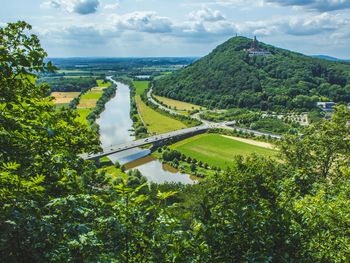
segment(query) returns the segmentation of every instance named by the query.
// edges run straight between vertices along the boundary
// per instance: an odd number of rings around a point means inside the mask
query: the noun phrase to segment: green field
[[[148,88],[149,82],[150,81],[133,81],[134,86],[136,89],[136,94],[138,95],[142,95],[147,88]]]
[[[136,94],[135,98],[138,110],[149,132],[159,134],[168,132],[184,128],[187,126],[183,123],[170,117],[164,115],[154,110],[146,105],[142,100],[140,96],[148,87],[148,81],[134,81],[134,85],[136,89]]]
[[[81,96],[81,100],[86,99],[94,99],[98,100],[102,95],[102,91],[100,92],[88,92]]]
[[[104,82],[105,81],[100,79],[96,81],[99,88],[100,87],[108,87],[112,84],[109,82],[104,83]]]
[[[186,155],[196,159],[199,161],[205,162],[212,166],[225,167],[229,166],[233,159],[234,155],[241,155],[245,156],[254,153],[272,157],[276,155],[277,152],[274,150],[261,147],[226,138],[221,135],[217,134],[202,134],[176,143],[170,146],[171,149],[177,150]]]
[[[164,115],[156,111],[149,107],[142,101],[140,96],[138,94],[136,97],[137,108],[149,132],[159,134],[168,132],[184,128],[186,128],[185,124],[179,121]]]
[[[179,111],[186,111],[197,110],[201,109],[201,106],[185,102],[172,99],[164,97],[158,96],[154,96],[156,99],[166,105],[167,107],[175,109]]]
[[[87,119],[86,119],[88,115],[89,115],[92,110],[93,109],[85,108],[77,108],[76,110],[79,116],[77,119],[79,121],[83,123],[88,124]]]

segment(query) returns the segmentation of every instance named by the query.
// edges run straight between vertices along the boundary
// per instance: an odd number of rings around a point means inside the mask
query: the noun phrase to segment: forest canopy
[[[210,54],[197,61],[185,68],[155,81],[154,86],[155,94],[200,105],[211,108],[225,108],[242,107],[279,111],[292,110],[298,110],[303,111],[316,107],[316,101],[329,101],[350,103],[350,63],[344,62],[335,62],[309,57],[301,54],[260,43],[260,47],[270,52],[270,56],[251,56],[244,50],[250,47],[251,40],[244,37],[233,37],[213,50]]]

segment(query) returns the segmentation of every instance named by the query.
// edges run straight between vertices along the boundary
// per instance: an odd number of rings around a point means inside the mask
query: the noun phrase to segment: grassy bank
[[[148,106],[142,101],[141,96],[145,91],[148,87],[148,81],[133,81],[136,90],[136,94],[135,99],[139,113],[147,129],[150,133],[154,133],[159,134],[168,132],[184,128],[186,128],[186,125],[180,121],[174,119],[170,117],[164,115],[160,113]]]
[[[168,148],[176,150],[186,155],[213,166],[217,166],[222,168],[230,166],[230,162],[231,163],[235,155],[241,155],[245,156],[254,153],[273,157],[278,153],[274,150],[265,148],[246,143],[229,138],[216,134],[203,134],[175,143]]]

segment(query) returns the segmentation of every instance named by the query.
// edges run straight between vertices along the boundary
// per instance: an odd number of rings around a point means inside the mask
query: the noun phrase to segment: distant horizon
[[[38,35],[43,47],[52,58],[84,57],[202,57],[207,54],[219,44],[236,34],[251,38],[256,35],[260,41],[282,48],[290,50],[311,56],[315,54],[323,54],[343,60],[349,60],[350,32],[350,1],[312,0],[287,1],[277,0],[189,0],[168,1],[156,0],[151,1],[141,0],[35,0],[29,1],[13,0],[3,4],[0,10],[0,27],[7,23],[22,20],[27,22],[33,26],[32,33]]]

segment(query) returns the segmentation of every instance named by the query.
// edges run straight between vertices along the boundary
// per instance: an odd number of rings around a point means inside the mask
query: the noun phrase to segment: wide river
[[[132,127],[133,123],[130,117],[130,90],[128,86],[119,82],[114,82],[117,86],[116,95],[105,105],[105,109],[101,114],[97,122],[100,127],[100,139],[103,147],[106,148],[112,145],[124,143],[135,140],[135,138],[132,134]],[[138,148],[115,154],[108,157],[114,162],[117,161],[120,163],[125,165],[127,169],[137,169],[151,182],[159,183],[170,182],[179,182],[187,184],[190,184],[194,182],[188,174],[182,174],[175,169],[167,165],[164,165],[158,160],[149,155],[151,151]]]

